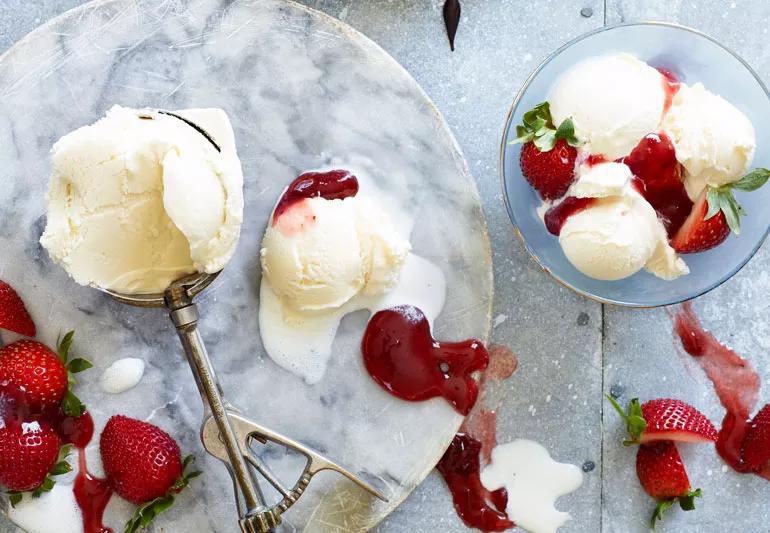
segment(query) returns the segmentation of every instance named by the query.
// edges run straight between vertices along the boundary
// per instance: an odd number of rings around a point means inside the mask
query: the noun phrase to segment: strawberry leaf
[[[59,461],[61,462],[56,463],[52,470],[51,470],[50,474],[55,476],[58,475],[62,475],[72,471],[72,466],[68,462],[64,461]]]
[[[736,235],[740,234],[740,209],[732,193],[729,191],[719,191],[719,197],[720,207],[725,216],[728,226]]]
[[[676,500],[672,499],[658,502],[652,516],[650,527],[654,530],[656,526],[657,521],[662,520],[664,513],[673,506]]]
[[[67,390],[61,404],[62,411],[68,416],[74,417],[76,418],[82,415],[85,410],[85,406],[75,394],[71,390]]]
[[[127,523],[125,527],[124,533],[134,533],[140,529],[144,529],[161,513],[167,510],[173,505],[174,501],[173,495],[165,495],[144,504],[137,508],[132,518]]]
[[[522,124],[516,126],[516,137],[509,144],[533,142],[542,153],[552,150],[558,139],[564,139],[570,146],[577,147],[582,144],[575,134],[574,122],[569,118],[565,120],[556,129],[551,115],[549,103],[545,101],[537,105],[523,115]]]
[[[15,491],[8,491],[7,493],[11,507],[15,507],[17,504],[21,502],[23,498],[23,494],[21,492]]]
[[[93,367],[93,364],[87,360],[82,358],[76,358],[67,363],[66,368],[72,373],[78,373],[84,371]]]
[[[62,362],[66,364],[69,356],[69,352],[71,348],[73,340],[74,335],[74,331],[70,331],[59,341],[57,341],[57,353]]]
[[[555,135],[557,139],[563,139],[571,146],[575,147],[579,147],[582,143],[575,135],[575,131],[574,124],[571,118],[567,118],[560,124],[556,131]]]
[[[695,509],[695,498],[702,497],[702,492],[700,488],[693,491],[691,491],[677,499],[682,510],[686,511],[690,511]]]
[[[709,188],[707,192],[707,197],[708,209],[704,220],[707,220],[713,217],[719,213],[721,209],[720,200],[720,194],[717,188]]]
[[[759,168],[751,171],[745,175],[739,180],[731,184],[732,187],[745,192],[751,192],[760,188],[770,179],[770,170],[763,168]]]
[[[533,141],[538,150],[542,152],[547,152],[553,149],[554,145],[555,147],[556,139],[555,132],[552,130],[548,130],[540,136],[536,136],[535,140]]]

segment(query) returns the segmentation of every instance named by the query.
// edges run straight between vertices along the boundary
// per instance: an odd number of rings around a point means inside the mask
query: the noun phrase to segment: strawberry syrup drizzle
[[[507,491],[503,488],[493,491],[487,490],[480,481],[480,461],[481,443],[469,435],[462,433],[458,433],[436,467],[446,482],[452,494],[455,510],[466,525],[485,531],[502,531],[516,526],[505,514],[508,498]]]
[[[304,173],[295,179],[288,187],[277,203],[273,216],[273,227],[279,218],[294,205],[306,199],[320,197],[328,200],[341,199],[354,196],[358,193],[359,185],[357,178],[346,170],[333,170],[324,172],[310,172]]]
[[[714,335],[704,329],[694,312],[690,303],[685,303],[677,313],[673,315],[674,331],[680,340],[684,350],[697,361],[713,384],[717,395],[726,412],[716,445],[719,454],[735,471],[748,474],[752,470],[742,459],[742,443],[749,427],[750,415],[757,402],[760,380],[758,375],[750,363],[736,354],[733,350],[719,342]],[[770,480],[770,466],[757,474]]]
[[[566,198],[561,202],[548,209],[544,217],[544,222],[547,230],[553,235],[558,236],[562,229],[568,218],[592,206],[598,200],[595,198],[580,198],[571,196]]]
[[[402,305],[374,313],[368,324],[362,342],[362,352],[366,368],[373,379],[384,389],[400,399],[411,401],[422,401],[442,395],[461,415],[467,415],[475,403],[478,395],[478,386],[471,373],[486,369],[490,357],[483,344],[477,339],[449,343],[436,341],[431,335],[429,322],[422,312],[414,306]]]
[[[662,115],[664,116],[669,110],[672,104],[674,98],[678,92],[681,86],[681,83],[676,75],[669,70],[662,68],[657,68],[658,72],[662,75],[662,81],[665,97],[663,111]]]
[[[73,490],[76,501],[83,517],[84,533],[112,533],[112,529],[103,526],[103,514],[112,494],[112,490],[106,480],[94,476],[88,472],[85,449],[93,437],[94,429],[93,419],[88,412],[84,412],[80,417],[75,418],[62,415],[52,422],[63,442],[71,444],[77,448],[79,469],[74,483]]]

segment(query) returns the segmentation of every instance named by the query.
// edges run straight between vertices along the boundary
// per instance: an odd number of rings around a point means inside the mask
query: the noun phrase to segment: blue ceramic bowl
[[[684,82],[690,84],[700,81],[711,91],[723,96],[749,117],[756,130],[757,150],[752,167],[770,167],[770,95],[762,81],[746,62],[713,39],[693,29],[666,23],[644,22],[607,27],[581,36],[552,53],[529,77],[514,101],[506,123],[501,148],[501,169],[504,197],[510,218],[532,258],[548,273],[561,283],[582,295],[601,302],[634,307],[654,307],[676,303],[697,297],[720,285],[739,271],[751,258],[763,243],[770,229],[770,184],[752,193],[735,193],[749,215],[742,218],[742,230],[739,236],[731,235],[726,242],[707,252],[683,256],[692,272],[673,281],[664,281],[644,271],[620,281],[601,281],[585,276],[572,266],[563,253],[557,238],[548,233],[535,212],[541,201],[522,175],[519,165],[520,145],[508,144],[516,137],[515,126],[521,123],[523,114],[539,102],[547,99],[556,80],[573,65],[590,57],[625,51],[652,64],[672,71]]]

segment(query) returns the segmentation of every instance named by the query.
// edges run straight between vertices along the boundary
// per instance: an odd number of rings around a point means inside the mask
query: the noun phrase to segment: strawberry
[[[54,484],[49,475],[59,475],[70,471],[71,467],[64,459],[69,451],[69,447],[61,447],[60,439],[51,426],[42,421],[20,422],[16,420],[6,419],[0,431],[0,483],[9,490],[11,503],[14,504],[21,500],[21,491],[34,491],[32,496],[38,496],[45,491],[50,491]]]
[[[576,147],[581,144],[575,135],[574,125],[571,119],[566,119],[556,128],[553,123],[548,102],[542,102],[523,115],[523,125],[517,126],[517,137],[510,144],[523,143],[520,155],[520,166],[523,174],[532,187],[536,189],[542,198],[548,200],[557,199],[565,194],[574,179],[574,170],[577,153]]]
[[[194,459],[191,455],[182,461],[178,444],[165,432],[156,426],[145,422],[118,415],[110,418],[100,436],[100,449],[105,472],[110,485],[121,497],[140,506],[132,519],[127,526],[126,531],[134,531],[139,527],[144,527],[158,514],[173,505],[174,495],[186,487],[191,479],[198,476],[200,472],[185,472]]]
[[[694,497],[701,497],[701,489],[692,492],[689,479],[676,446],[672,441],[659,441],[648,444],[642,444],[637,451],[636,464],[637,475],[642,486],[649,495],[659,501],[652,516],[651,526],[654,530],[657,521],[661,520],[664,512],[678,502],[681,508],[686,511],[694,510]]]
[[[23,302],[15,290],[5,282],[0,279],[0,328],[8,330],[25,336],[32,337],[36,336],[36,328]]]
[[[735,182],[718,187],[707,187],[700,195],[684,223],[671,240],[671,245],[678,253],[692,253],[704,251],[713,248],[725,240],[731,231],[737,235],[740,234],[740,217],[746,214],[733,195],[734,190],[749,192],[759,189],[770,179],[770,169],[759,168],[751,171]]]
[[[696,201],[690,213],[680,228],[671,239],[671,245],[677,253],[692,253],[701,252],[715,247],[722,243],[729,235],[730,231],[724,211],[719,211],[710,216],[709,205],[707,199],[707,191],[703,191]]]
[[[665,440],[684,442],[715,442],[717,438],[717,431],[711,422],[699,411],[690,405],[680,400],[672,399],[655,399],[640,405],[637,398],[632,399],[626,413],[613,397],[608,395],[607,398],[626,424],[631,439],[623,442],[628,445]]]
[[[744,438],[742,454],[744,461],[755,471],[759,471],[766,467],[770,464],[770,404],[767,404],[756,414],[750,423],[748,430]]]
[[[60,405],[65,414],[78,417],[83,411],[83,405],[69,389],[71,379],[68,372],[76,373],[91,367],[90,363],[82,358],[68,359],[74,333],[70,331],[57,346],[58,355],[40,342],[29,340],[20,340],[0,349],[0,383],[10,384],[22,392],[25,408],[34,413],[57,411]]]

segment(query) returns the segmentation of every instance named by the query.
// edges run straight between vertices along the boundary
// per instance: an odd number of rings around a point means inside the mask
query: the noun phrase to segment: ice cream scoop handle
[[[263,511],[265,507],[259,490],[249,472],[247,463],[227,414],[224,399],[204,344],[197,327],[199,316],[196,304],[185,294],[166,294],[166,303],[184,349],[187,358],[202,396],[211,412],[219,431],[220,438],[226,449],[232,473],[243,498],[246,509],[242,516],[248,517]]]

